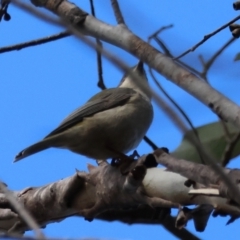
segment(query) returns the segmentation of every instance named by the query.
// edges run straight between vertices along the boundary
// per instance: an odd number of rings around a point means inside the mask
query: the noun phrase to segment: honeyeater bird
[[[116,158],[127,153],[138,146],[151,124],[153,117],[153,108],[151,102],[151,95],[148,87],[148,83],[142,62],[140,62],[128,71],[122,79],[118,87],[104,90],[95,95],[86,102],[86,104],[77,109],[71,114],[54,130],[42,140],[26,148],[16,155],[15,162],[38,152],[52,147],[68,149],[76,153],[95,159],[101,159]]]

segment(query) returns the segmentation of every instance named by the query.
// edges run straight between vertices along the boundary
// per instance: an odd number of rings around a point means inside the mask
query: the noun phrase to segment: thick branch
[[[182,160],[178,160],[181,167],[176,168],[170,160],[169,167],[175,171],[177,171],[195,181],[199,180],[193,187],[188,187],[184,184],[188,179],[176,173],[163,169],[155,168],[155,160],[152,154],[148,154],[138,159],[137,161],[129,159],[117,166],[107,165],[103,165],[96,167],[89,165],[89,173],[79,172],[72,176],[54,183],[49,184],[42,187],[30,188],[14,193],[20,203],[21,202],[42,227],[53,222],[58,222],[68,217],[75,215],[84,216],[88,221],[96,218],[110,221],[117,220],[129,223],[157,223],[165,225],[170,213],[169,208],[196,204],[204,205],[206,204],[211,205],[217,210],[233,216],[240,216],[240,208],[235,204],[230,203],[231,197],[224,189],[216,176],[212,175],[211,169],[206,166],[205,170],[201,170],[200,177],[195,178],[193,173],[199,170],[199,164],[187,162],[182,165]],[[27,225],[20,219],[16,211],[9,203],[5,194],[0,194],[0,227],[1,231],[23,232],[29,229]],[[189,191],[209,186],[214,184],[215,188],[219,190],[221,197],[216,192],[214,197],[198,194],[193,197],[189,195]],[[160,157],[159,152],[155,152],[156,160],[163,162],[167,155],[162,154]],[[232,170],[235,179],[239,178],[239,170]],[[146,167],[149,167],[146,172]]]
[[[77,29],[83,33],[107,42],[119,47],[125,50],[145,62],[151,67],[171,81],[179,86],[194,96],[207,106],[211,108],[216,114],[226,121],[230,121],[236,126],[240,127],[240,108],[234,103],[214,89],[206,83],[179,65],[171,59],[162,54],[157,50],[136,36],[126,28],[119,25],[114,27],[96,19],[93,16],[87,15],[84,22],[77,25]],[[79,22],[79,18],[82,19],[84,12],[73,4],[66,1],[62,1],[61,4],[57,5],[58,1],[54,0],[43,1],[47,4],[42,5],[42,1],[34,0],[35,4],[46,8],[56,14],[64,17],[73,23]]]

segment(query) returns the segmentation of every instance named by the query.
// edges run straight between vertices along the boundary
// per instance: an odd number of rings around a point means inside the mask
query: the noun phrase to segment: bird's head
[[[145,96],[151,99],[151,94],[149,90],[148,80],[143,66],[143,62],[139,61],[137,65],[129,69],[129,70],[123,77],[118,87],[123,88],[131,88]]]

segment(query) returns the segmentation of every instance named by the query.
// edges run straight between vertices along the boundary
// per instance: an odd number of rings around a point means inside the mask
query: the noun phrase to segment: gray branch
[[[71,23],[75,24],[76,29],[83,33],[83,34],[92,36],[100,40],[107,42],[124,50],[140,59],[154,69],[159,73],[192,95],[206,105],[222,119],[226,121],[232,122],[235,126],[240,127],[240,108],[229,99],[210,86],[207,83],[179,65],[177,62],[161,53],[156,49],[141,39],[125,27],[120,25],[113,26],[103,22],[88,14],[72,3],[63,0],[59,5],[59,1],[55,0],[42,1],[40,0],[31,0],[35,5],[43,7],[58,15],[63,17]]]

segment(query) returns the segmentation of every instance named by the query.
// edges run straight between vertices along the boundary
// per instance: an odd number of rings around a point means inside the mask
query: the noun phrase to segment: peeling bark
[[[90,221],[96,218],[110,221],[117,220],[125,222],[129,224],[138,223],[155,223],[164,224],[166,219],[170,217],[171,208],[180,208],[181,206],[196,205],[200,206],[187,212],[185,207],[180,213],[177,219],[176,226],[180,228],[184,227],[189,219],[194,219],[197,231],[203,231],[207,224],[208,218],[214,208],[214,215],[230,215],[234,220],[240,216],[240,208],[228,195],[226,190],[224,197],[221,191],[221,181],[213,177],[211,170],[208,166],[201,166],[202,170],[200,176],[196,176],[194,173],[199,170],[200,164],[194,163],[179,159],[175,161],[170,159],[167,163],[169,169],[156,168],[154,162],[154,154],[158,162],[161,157],[161,162],[165,164],[163,159],[172,158],[171,156],[165,153],[156,156],[156,151],[152,154],[144,155],[137,160],[131,159],[123,161],[117,162],[113,165],[109,164],[104,164],[97,167],[88,165],[89,173],[77,171],[73,176],[64,179],[41,187],[28,188],[21,191],[14,191],[17,200],[21,202],[36,220],[41,227],[53,222],[58,222],[70,216],[81,216]],[[29,229],[25,223],[20,219],[13,206],[10,205],[5,195],[0,192],[0,229],[4,232],[8,231],[21,233]],[[216,189],[220,191],[218,196],[216,190],[214,196],[203,195],[195,192],[194,197],[188,193],[195,189],[206,189],[210,185],[214,185]],[[190,177],[194,182],[193,186],[188,187],[184,184]],[[232,174],[238,179],[239,174],[239,170],[235,169]],[[180,172],[175,173],[171,171]]]

